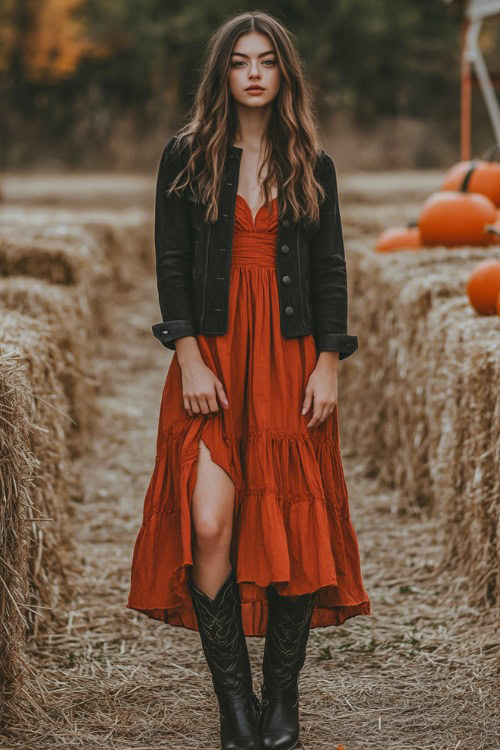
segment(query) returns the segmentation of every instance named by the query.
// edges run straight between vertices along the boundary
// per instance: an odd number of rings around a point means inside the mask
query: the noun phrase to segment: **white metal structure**
[[[487,17],[500,14],[500,4],[499,0],[469,0],[466,9],[466,15],[473,20],[481,20]]]
[[[493,86],[478,40],[483,19],[500,14],[500,0],[469,0],[465,9],[466,18],[469,22],[466,27],[463,53],[468,63],[474,67],[492,124],[497,145],[500,146],[500,105]]]

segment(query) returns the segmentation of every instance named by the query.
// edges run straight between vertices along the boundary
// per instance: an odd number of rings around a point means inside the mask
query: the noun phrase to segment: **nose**
[[[252,62],[250,67],[249,76],[252,80],[255,78],[260,78],[260,73],[258,67],[258,63],[256,62]]]

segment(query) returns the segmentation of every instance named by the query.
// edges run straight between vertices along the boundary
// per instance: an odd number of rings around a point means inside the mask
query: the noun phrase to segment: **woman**
[[[145,499],[143,521],[135,544],[128,607],[173,625],[198,630],[218,700],[222,750],[257,748],[292,749],[299,741],[298,684],[310,628],[341,624],[351,616],[372,614],[362,581],[357,540],[351,521],[339,445],[337,394],[337,362],[357,350],[357,337],[347,334],[347,297],[345,260],[333,159],[318,147],[310,97],[290,33],[270,14],[247,11],[230,19],[212,35],[191,121],[165,146],[158,173],[155,218],[156,265],[162,322],[152,326],[154,334],[174,353],[165,382],[160,410],[155,467]],[[245,636],[265,636],[260,701],[254,693]]]

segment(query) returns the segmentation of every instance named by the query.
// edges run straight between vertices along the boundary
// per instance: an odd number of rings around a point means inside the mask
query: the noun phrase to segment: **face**
[[[271,102],[278,93],[281,75],[273,45],[270,39],[265,35],[259,32],[250,32],[239,37],[235,44],[231,55],[228,81],[231,94],[237,102],[248,107],[260,107]]]

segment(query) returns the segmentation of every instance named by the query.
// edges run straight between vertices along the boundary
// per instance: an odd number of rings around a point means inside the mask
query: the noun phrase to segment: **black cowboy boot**
[[[299,740],[299,700],[298,681],[299,673],[305,661],[306,648],[309,635],[309,628],[313,610],[316,592],[302,594],[294,601],[287,596],[279,595],[272,585],[268,589],[268,599],[269,611],[262,669],[264,680],[261,684],[262,698],[262,711],[260,719],[261,750],[290,750],[297,747]]]
[[[221,746],[222,750],[261,750],[259,731],[260,701],[253,691],[250,663],[241,617],[241,605],[234,567],[232,568],[213,600],[197,588],[189,575],[189,582],[203,650],[212,675],[212,681],[219,705]]]

